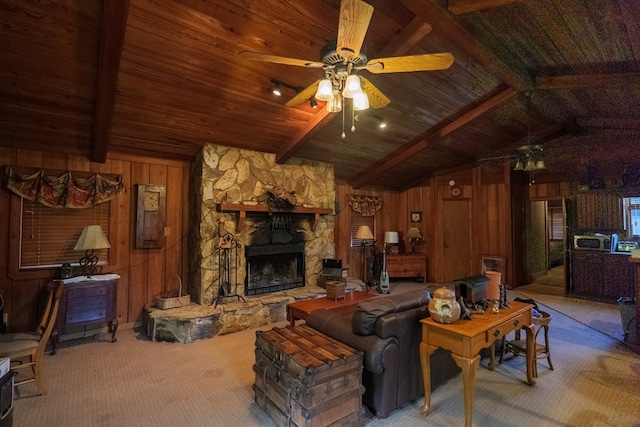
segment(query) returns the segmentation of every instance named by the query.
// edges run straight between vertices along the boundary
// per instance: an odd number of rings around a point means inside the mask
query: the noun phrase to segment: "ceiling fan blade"
[[[322,62],[313,61],[309,61],[285,57],[254,52],[246,51],[242,51],[237,54],[242,58],[252,60],[258,61],[275,63],[287,65],[299,66],[311,68],[322,68],[323,66]]]
[[[376,87],[367,79],[361,76],[360,77],[364,82],[363,86],[363,90],[366,94],[369,100],[369,104],[371,108],[379,109],[384,107],[390,103],[390,100]]]
[[[394,57],[374,59],[368,62],[363,68],[375,74],[385,73],[406,72],[441,70],[449,68],[453,64],[454,60],[452,53],[437,53],[435,54],[427,54],[407,56]]]
[[[306,101],[313,96],[317,90],[318,85],[320,80],[318,80],[312,84],[298,93],[284,105],[291,107],[296,106]]]
[[[358,56],[364,40],[374,8],[370,5],[360,0],[343,0],[340,7],[340,17],[338,31],[336,51],[346,60],[353,58]]]

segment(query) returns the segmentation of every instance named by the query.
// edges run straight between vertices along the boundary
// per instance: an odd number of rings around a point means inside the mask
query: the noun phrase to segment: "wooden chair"
[[[535,317],[532,319],[536,329],[534,341],[536,346],[535,351],[536,359],[542,358],[546,358],[551,370],[554,370],[550,357],[549,336],[549,325],[552,319],[550,314],[539,309],[540,317]],[[516,331],[515,339],[511,341],[506,341],[503,346],[500,353],[500,363],[502,363],[505,352],[510,352],[514,354],[514,356],[522,355],[526,356],[526,340],[520,338],[520,330]],[[542,329],[544,332],[544,344],[538,342],[538,335]],[[538,377],[537,367],[537,363],[534,363],[533,372],[534,377]]]
[[[0,357],[5,357],[10,358],[12,370],[19,370],[30,367],[32,371],[32,377],[16,382],[15,385],[19,385],[35,381],[39,391],[43,395],[47,394],[47,389],[42,365],[47,342],[49,339],[58,313],[59,303],[63,288],[62,282],[54,282],[51,286],[48,296],[44,312],[36,332],[32,333],[13,333],[0,335]],[[28,361],[20,360],[28,357]]]

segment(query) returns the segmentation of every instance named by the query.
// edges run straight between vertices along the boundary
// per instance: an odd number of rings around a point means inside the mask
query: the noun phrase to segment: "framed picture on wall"
[[[422,212],[420,211],[411,211],[410,216],[410,221],[413,223],[421,223],[422,221]]]
[[[505,273],[505,258],[497,256],[491,256],[481,255],[481,274],[484,275],[486,271],[493,271],[500,272],[503,276]]]

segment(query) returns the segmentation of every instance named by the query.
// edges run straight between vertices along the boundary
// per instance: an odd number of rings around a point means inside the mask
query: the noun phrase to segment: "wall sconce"
[[[90,225],[84,227],[80,237],[74,247],[74,250],[85,250],[85,256],[79,260],[83,275],[89,276],[101,273],[102,267],[97,265],[98,263],[98,258],[94,251],[98,249],[107,249],[111,247],[100,225]]]
[[[410,243],[411,253],[416,253],[420,240],[422,240],[423,236],[421,235],[420,230],[416,227],[410,227],[407,233],[407,239],[408,237]]]

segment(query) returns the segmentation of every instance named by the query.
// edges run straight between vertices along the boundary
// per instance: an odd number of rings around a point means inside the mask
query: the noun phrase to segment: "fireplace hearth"
[[[304,241],[299,243],[258,245],[245,247],[246,268],[245,291],[245,296],[263,294],[291,289],[305,286],[305,264]]]

